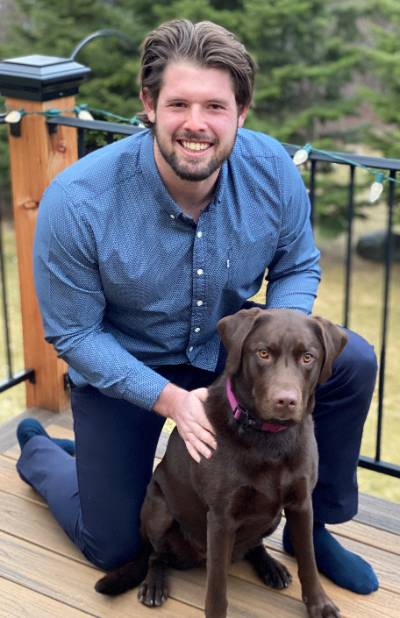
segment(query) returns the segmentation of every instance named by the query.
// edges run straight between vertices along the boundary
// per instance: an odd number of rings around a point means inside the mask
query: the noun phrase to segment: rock
[[[385,259],[385,252],[388,239],[388,235],[386,231],[380,231],[363,236],[358,240],[356,247],[356,253],[361,257],[368,260],[379,262],[383,262]],[[393,247],[393,262],[400,262],[400,234],[392,233]]]

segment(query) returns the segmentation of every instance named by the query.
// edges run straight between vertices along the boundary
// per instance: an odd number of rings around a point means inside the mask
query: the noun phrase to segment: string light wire
[[[315,148],[315,147],[308,143],[296,151],[293,157],[294,163],[298,166],[302,165],[309,159],[309,155],[313,152],[317,154],[325,155],[332,160],[360,168],[374,176],[374,181],[370,187],[369,198],[370,203],[375,203],[380,197],[384,188],[384,182],[391,182],[396,184],[400,184],[400,181],[381,172],[377,172],[375,170],[344,156],[334,153]]]
[[[52,108],[42,111],[25,111],[24,109],[14,110],[6,109],[4,113],[0,113],[0,117],[2,117],[4,122],[8,124],[18,124],[24,116],[35,115],[43,116],[49,118],[57,117],[67,113],[74,113],[79,118],[83,120],[94,120],[92,113],[114,119],[131,125],[144,127],[136,115],[130,118],[125,117],[97,108],[93,108],[86,104],[80,104],[71,109],[64,109]]]

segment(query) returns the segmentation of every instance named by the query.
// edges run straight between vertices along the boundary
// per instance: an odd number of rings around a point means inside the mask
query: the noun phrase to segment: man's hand
[[[154,410],[163,416],[171,418],[176,424],[179,433],[184,441],[189,453],[196,462],[200,462],[202,456],[208,458],[212,457],[212,450],[217,447],[213,429],[205,413],[203,402],[207,399],[208,392],[206,388],[201,388],[191,391],[187,391],[170,383],[163,390],[154,407]]]

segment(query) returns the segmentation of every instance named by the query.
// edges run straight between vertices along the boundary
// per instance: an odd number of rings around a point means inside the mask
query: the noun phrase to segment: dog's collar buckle
[[[245,428],[252,428],[261,431],[275,433],[287,429],[287,426],[274,423],[263,422],[263,421],[253,418],[245,408],[241,407],[234,394],[232,388],[231,380],[227,376],[226,383],[226,392],[228,400],[232,410],[234,419]]]
[[[233,415],[236,421],[237,421],[242,425],[246,427],[251,426],[252,423],[254,423],[250,417],[248,411],[240,406],[238,403],[236,407],[233,411]]]

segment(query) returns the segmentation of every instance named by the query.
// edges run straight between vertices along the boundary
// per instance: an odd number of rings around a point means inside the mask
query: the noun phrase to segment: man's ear
[[[155,123],[155,110],[156,106],[148,88],[143,88],[140,93],[140,99],[143,105],[145,111],[150,122],[153,124]]]
[[[267,312],[259,308],[253,308],[249,309],[244,309],[234,314],[221,319],[217,325],[221,339],[228,354],[226,364],[226,370],[229,375],[234,375],[239,368],[241,361],[243,344],[247,336],[258,318]]]
[[[340,327],[332,323],[327,319],[317,316],[313,316],[312,319],[315,326],[317,327],[319,336],[324,348],[324,360],[318,382],[320,384],[325,382],[331,375],[333,362],[341,352],[345,346],[348,340],[348,338],[344,330]]]
[[[249,109],[249,105],[245,106],[241,106],[243,107],[239,108],[238,123],[238,128],[242,128],[246,119]]]

